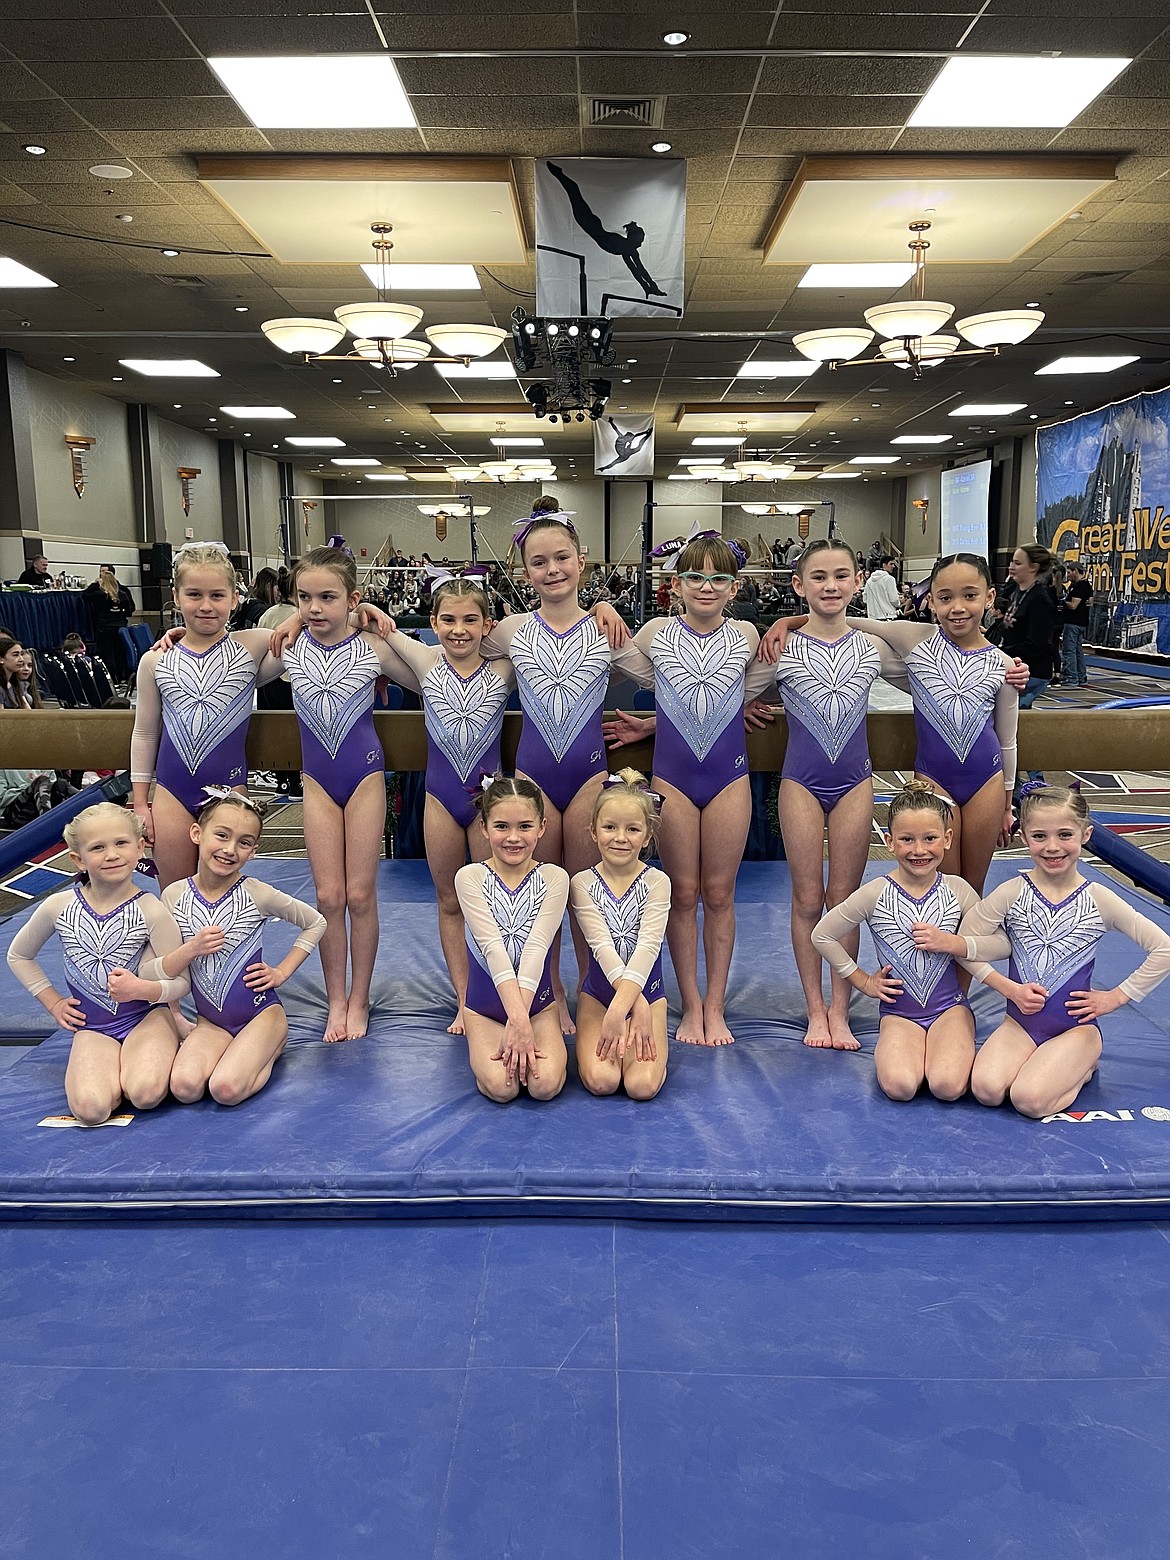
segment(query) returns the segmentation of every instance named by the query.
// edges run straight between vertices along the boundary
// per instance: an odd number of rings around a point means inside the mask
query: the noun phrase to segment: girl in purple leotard
[[[487,842],[475,809],[481,775],[499,771],[503,712],[516,678],[508,658],[483,659],[482,642],[493,627],[488,600],[481,586],[470,578],[450,577],[433,589],[431,623],[440,643],[437,647],[425,645],[404,634],[395,634],[384,647],[402,668],[392,676],[421,695],[428,738],[424,832],[427,858],[438,901],[440,941],[457,998],[457,1014],[447,1032],[465,1033],[464,1008],[468,978],[468,956],[464,923],[455,888],[455,875],[470,854],[474,862],[487,856]]]
[[[812,931],[813,943],[840,978],[882,1003],[874,1063],[878,1083],[889,1098],[903,1102],[914,1098],[925,1080],[936,1099],[955,1100],[966,1091],[975,1054],[973,1017],[960,986],[954,961],[949,955],[929,952],[919,945],[926,929],[955,933],[964,914],[979,904],[974,890],[961,878],[944,875],[940,869],[950,841],[950,806],[922,781],[911,781],[893,798],[888,813],[887,842],[896,864],[890,873],[865,884],[828,912]],[[869,926],[880,968],[873,974],[862,971],[843,943],[865,922]]]
[[[237,1105],[263,1088],[287,1040],[288,1024],[276,991],[314,950],[326,927],[321,913],[260,880],[242,877],[242,869],[256,852],[262,827],[262,810],[243,793],[215,787],[192,830],[199,857],[195,875],[167,887],[162,898],[184,937],[183,946],[161,959],[162,972],[171,977],[189,970],[198,1020],[182,1045],[171,1072],[171,1090],[177,1100],[192,1104],[208,1092],[219,1104]],[[264,962],[262,942],[265,923],[272,918],[290,921],[300,932],[288,954],[275,966]]]
[[[1006,1018],[979,1050],[972,1073],[971,1090],[982,1105],[997,1106],[1007,1099],[1025,1116],[1039,1118],[1068,1110],[1098,1065],[1103,1042],[1098,1020],[1125,1003],[1145,999],[1170,973],[1170,937],[1108,886],[1083,879],[1077,870],[1081,850],[1092,831],[1088,808],[1079,793],[1041,785],[1022,798],[1019,824],[1033,864],[1025,873],[1002,884],[964,917],[958,938],[944,940],[947,948],[974,961],[1000,960],[1011,953],[1008,976],[1001,975],[986,962],[972,962],[973,974],[1007,998]],[[1122,933],[1146,951],[1148,957],[1134,973],[1110,990],[1091,989],[1097,943],[1111,929]]]

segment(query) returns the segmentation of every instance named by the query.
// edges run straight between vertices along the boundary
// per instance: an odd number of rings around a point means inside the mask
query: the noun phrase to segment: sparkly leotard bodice
[[[157,782],[193,812],[204,802],[203,785],[244,785],[248,777],[245,749],[248,722],[253,709],[257,667],[252,654],[228,634],[207,649],[195,652],[179,642],[159,655],[154,674],[163,713],[156,768]]]
[[[881,672],[881,660],[874,642],[865,634],[850,630],[831,643],[797,632],[790,634],[776,666],[776,677],[788,724],[788,740],[782,774],[819,796],[826,787],[842,793],[872,774],[866,726],[870,688]]]

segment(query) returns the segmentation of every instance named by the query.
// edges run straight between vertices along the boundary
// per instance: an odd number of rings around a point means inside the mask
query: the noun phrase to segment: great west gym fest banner
[[[1170,655],[1170,390],[1143,394],[1038,431],[1037,451],[1037,538],[1065,561],[1081,560],[1093,587],[1097,612],[1090,637],[1128,648],[1155,649]]]

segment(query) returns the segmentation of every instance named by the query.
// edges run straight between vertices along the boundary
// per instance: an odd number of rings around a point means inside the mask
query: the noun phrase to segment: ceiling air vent
[[[166,286],[188,289],[201,289],[207,286],[207,280],[197,275],[163,274],[157,274],[155,279]]]
[[[1084,271],[1070,275],[1064,280],[1070,285],[1099,285],[1116,282],[1129,277],[1133,272],[1121,270],[1114,271]]]
[[[583,128],[631,128],[638,129],[661,128],[663,124],[666,97],[622,98],[583,96],[581,100],[581,120]]]

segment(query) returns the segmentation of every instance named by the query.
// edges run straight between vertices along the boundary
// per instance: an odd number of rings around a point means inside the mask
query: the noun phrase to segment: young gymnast
[[[490,861],[465,865],[456,874],[456,890],[466,925],[470,967],[464,1019],[471,1065],[479,1091],[497,1103],[512,1100],[523,1086],[534,1100],[555,1098],[565,1083],[567,1055],[555,1005],[551,974],[552,948],[567,906],[569,879],[556,864],[535,862],[534,853],[546,826],[543,791],[530,779],[498,777],[486,782],[479,798],[480,824],[490,851]]]
[[[670,882],[664,873],[643,863],[642,856],[654,838],[660,799],[647,788],[644,777],[632,768],[606,778],[593,810],[591,831],[601,856],[600,863],[572,877],[569,900],[592,952],[578,999],[576,1042],[577,1069],[583,1085],[595,1095],[613,1094],[623,1084],[629,1097],[643,1101],[655,1097],[665,1078],[668,1051],[665,994],[662,976],[662,945],[670,909]]]
[[[288,1038],[287,1020],[276,991],[313,951],[325,930],[325,919],[314,909],[263,882],[242,877],[242,869],[256,852],[262,827],[262,811],[244,792],[209,786],[209,797],[191,829],[199,856],[196,875],[166,888],[162,896],[184,939],[181,947],[161,958],[161,973],[173,978],[188,970],[199,1019],[183,1042],[171,1072],[170,1091],[179,1101],[192,1104],[208,1092],[221,1105],[236,1105],[261,1090]],[[262,940],[265,921],[273,918],[287,920],[301,930],[288,954],[274,967],[263,960]]]
[[[169,638],[143,655],[137,671],[137,705],[131,745],[131,773],[134,809],[142,822],[163,887],[188,875],[195,869],[196,855],[190,832],[204,799],[205,784],[247,785],[245,743],[259,667],[267,650],[267,635],[228,633],[228,621],[238,601],[235,570],[222,543],[197,543],[182,548],[174,555],[174,599],[186,626],[180,642]]]
[[[88,1126],[105,1123],[124,1097],[137,1110],[153,1109],[165,1098],[178,1044],[178,1034],[166,1004],[185,996],[190,986],[183,976],[167,979],[158,967],[162,957],[178,949],[181,937],[173,919],[157,898],[136,887],[132,880],[145,838],[139,817],[107,801],[87,808],[65,826],[64,836],[80,878],[73,887],[44,899],[13,939],[6,958],[15,975],[61,1026],[74,1034],[64,1083],[72,1115]],[[54,932],[61,941],[68,994],[58,992],[35,958]]]
[[[828,911],[812,931],[812,942],[839,978],[883,1004],[874,1061],[878,1083],[889,1098],[903,1102],[914,1098],[925,1080],[934,1097],[949,1101],[959,1098],[967,1089],[975,1052],[973,1019],[950,955],[928,951],[920,942],[933,928],[954,935],[964,915],[979,903],[978,894],[961,878],[942,874],[940,869],[950,842],[951,807],[924,782],[910,781],[890,802],[886,838],[896,863],[891,873],[864,885]],[[880,965],[872,975],[860,969],[855,959],[856,932],[863,922],[868,924]],[[844,946],[847,938],[855,944],[853,954]]]
[[[971,1079],[972,1092],[982,1105],[999,1106],[1007,1097],[1020,1113],[1036,1119],[1068,1109],[1097,1067],[1103,1043],[1098,1020],[1125,1003],[1145,999],[1170,973],[1170,937],[1107,886],[1086,881],[1077,871],[1080,854],[1092,831],[1088,808],[1078,792],[1038,785],[1021,799],[1020,825],[1033,865],[1022,874],[1000,885],[964,917],[958,939],[947,939],[944,947],[969,959],[974,975],[1007,998],[1007,1016],[978,1051]],[[1133,974],[1110,990],[1091,989],[1097,943],[1110,930],[1120,932],[1146,951],[1148,957]],[[984,962],[1005,957],[1010,943],[1010,965],[1006,978]]]
[[[493,627],[488,600],[480,584],[470,578],[448,577],[433,588],[431,623],[439,641],[438,647],[424,645],[405,634],[396,634],[383,648],[401,668],[390,675],[421,695],[428,741],[425,783],[424,832],[427,859],[437,894],[440,940],[457,999],[457,1014],[447,1032],[463,1035],[468,961],[465,929],[455,889],[455,876],[470,852],[472,860],[484,860],[488,843],[477,823],[476,799],[481,774],[499,772],[501,733],[505,706],[516,679],[508,658],[484,659],[481,644]]]
[[[937,560],[931,573],[928,600],[938,627],[908,622],[851,619],[852,626],[886,643],[903,661],[913,701],[918,747],[914,772],[952,803],[952,842],[943,870],[960,875],[981,893],[995,846],[1007,843],[1012,826],[1011,797],[1015,778],[1018,689],[1027,684],[1027,669],[988,642],[982,631],[982,618],[995,594],[987,561],[973,553],[959,553]],[[789,618],[774,625],[763,638],[760,655],[773,661],[792,627],[803,627],[805,619]]]
[[[684,1010],[674,1038],[683,1043],[722,1045],[734,1042],[723,1011],[735,933],[734,885],[750,823],[751,807],[744,722],[745,678],[749,698],[772,682],[770,669],[755,660],[759,639],[752,625],[723,617],[736,591],[743,555],[719,535],[708,533],[689,542],[677,556],[673,587],[682,609],[679,615],[649,620],[614,660],[621,673],[655,690],[654,787],[664,795],[659,851],[673,891],[667,936]],[[611,746],[644,733],[652,723],[620,720],[611,723]],[[702,901],[707,993],[701,997],[698,982],[698,904]]]
[[[593,805],[608,767],[601,712],[611,676],[613,651],[628,639],[628,629],[609,603],[599,604],[590,615],[579,604],[578,593],[584,565],[580,543],[569,512],[562,511],[549,494],[538,501],[513,538],[528,581],[539,596],[539,611],[508,616],[495,626],[485,648],[487,654],[508,656],[516,674],[523,719],[515,771],[533,780],[544,791],[547,821],[539,857],[575,873],[597,861],[596,847],[588,831]],[[553,978],[562,1032],[574,1032],[560,976],[558,941],[553,960]],[[589,952],[577,926],[571,923],[582,978]]]

